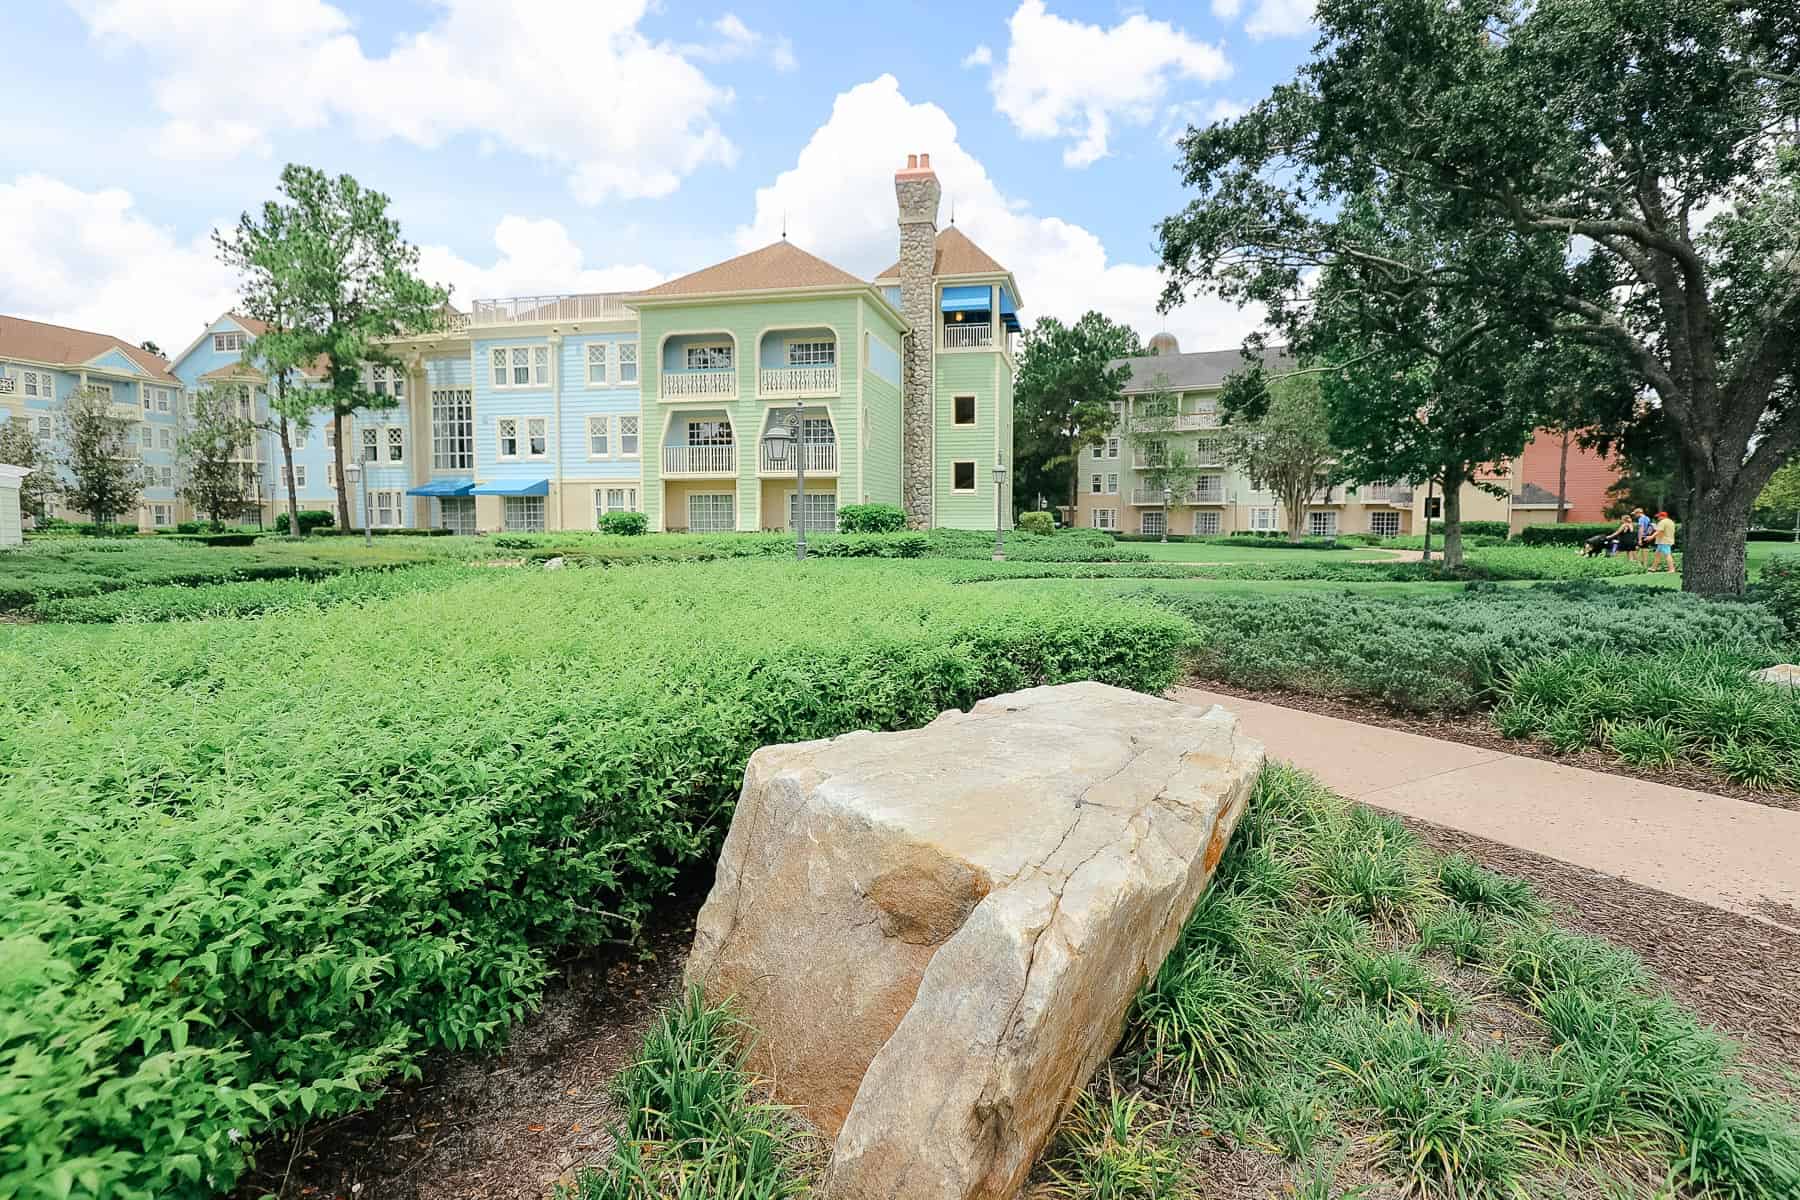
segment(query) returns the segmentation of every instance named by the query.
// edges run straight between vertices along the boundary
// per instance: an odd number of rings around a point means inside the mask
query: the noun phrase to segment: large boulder
[[[1080,1089],[1117,1042],[1132,998],[1159,967],[1218,863],[1263,762],[1263,746],[1239,733],[1235,716],[1088,682],[1032,689],[981,701],[969,713],[947,712],[922,729],[767,747],[753,755],[710,896],[701,912],[687,974],[714,1002],[731,997],[752,1033],[751,1064],[836,1143],[827,1189],[833,1200],[882,1197],[1011,1198]]]
[[[1755,678],[1764,683],[1792,688],[1800,688],[1800,665],[1790,664],[1779,664],[1754,673]]]

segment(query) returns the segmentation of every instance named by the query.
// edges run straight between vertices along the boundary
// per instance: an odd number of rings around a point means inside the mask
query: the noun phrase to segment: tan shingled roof
[[[746,254],[675,279],[640,293],[643,298],[659,298],[826,286],[864,287],[865,281],[783,240]]]
[[[112,350],[119,350],[157,382],[179,385],[179,381],[170,373],[166,360],[117,337],[8,316],[0,316],[0,357],[12,357],[76,368]]]
[[[1010,274],[1007,270],[972,241],[957,227],[953,225],[937,233],[933,273],[934,277],[974,274]],[[899,278],[901,265],[897,262],[874,277],[877,282]]]

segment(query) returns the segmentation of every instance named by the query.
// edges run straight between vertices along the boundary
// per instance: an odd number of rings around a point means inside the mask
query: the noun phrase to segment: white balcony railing
[[[838,368],[834,365],[773,368],[760,369],[758,382],[759,392],[762,396],[794,397],[809,396],[836,396],[839,390]]]
[[[989,347],[993,342],[992,324],[985,322],[978,323],[952,323],[944,326],[944,348],[949,349],[967,349]]]
[[[1175,419],[1175,429],[1183,431],[1216,428],[1220,427],[1220,419],[1216,412],[1180,413]]]
[[[686,372],[665,372],[660,375],[660,394],[663,399],[711,398],[735,396],[737,388],[737,373],[734,369]]]
[[[1189,452],[1181,465],[1192,467],[1209,468],[1223,467],[1223,462],[1219,453],[1215,451]],[[1167,459],[1157,459],[1151,456],[1140,453],[1134,455],[1132,461],[1133,467],[1138,470],[1147,470],[1156,469],[1167,465]]]
[[[1223,486],[1193,488],[1184,493],[1176,492],[1170,498],[1171,503],[1184,505],[1207,504],[1222,504],[1226,502]],[[1136,488],[1132,493],[1132,504],[1137,505],[1161,505],[1165,499],[1161,488]]]
[[[1365,504],[1381,504],[1410,505],[1413,498],[1413,491],[1409,486],[1385,484],[1364,484],[1358,490],[1356,499]]]
[[[664,475],[681,474],[735,475],[737,470],[736,444],[692,446],[665,446],[663,450],[663,471]]]
[[[838,448],[835,442],[810,443],[805,446],[805,469],[808,474],[836,474],[838,470]],[[761,453],[760,470],[765,473],[791,475],[795,469],[792,457],[780,464],[773,462],[765,445]]]
[[[632,318],[632,311],[622,302],[626,293],[585,293],[533,296],[473,301],[465,323],[469,326],[507,325],[542,321],[625,320]]]

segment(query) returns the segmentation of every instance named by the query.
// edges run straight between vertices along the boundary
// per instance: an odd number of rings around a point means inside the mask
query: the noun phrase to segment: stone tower
[[[926,154],[908,154],[907,165],[895,174],[900,240],[901,311],[913,330],[905,343],[902,394],[902,484],[903,504],[912,528],[930,524],[933,504],[934,438],[934,274],[940,186]]]

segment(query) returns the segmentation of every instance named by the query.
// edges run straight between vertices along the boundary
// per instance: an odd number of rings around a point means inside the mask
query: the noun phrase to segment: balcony
[[[1174,420],[1174,428],[1179,431],[1188,431],[1220,428],[1220,419],[1216,411],[1177,414]]]
[[[943,345],[945,349],[984,349],[993,346],[993,326],[990,322],[948,323],[943,328]]]
[[[1170,503],[1182,505],[1220,505],[1228,502],[1222,485],[1196,487],[1184,493],[1175,493],[1170,498]],[[1133,490],[1131,501],[1132,505],[1161,505],[1164,501],[1162,488],[1139,488]]]
[[[763,368],[758,373],[758,395],[765,398],[831,397],[839,394],[839,381],[838,368],[834,365],[797,367]]]
[[[1409,508],[1413,501],[1413,489],[1407,485],[1384,484],[1363,484],[1358,490],[1356,499],[1367,505],[1385,504]]]
[[[809,475],[836,475],[838,471],[838,446],[833,442],[816,442],[805,445],[805,472]],[[786,462],[779,464],[772,462],[766,445],[761,451],[759,463],[760,474],[792,477],[795,467],[791,457]]]
[[[659,377],[659,395],[664,400],[709,399],[734,399],[737,391],[737,373],[735,368],[696,371],[662,372]]]
[[[513,325],[538,322],[612,321],[632,319],[633,313],[623,302],[626,293],[586,293],[576,294],[547,295],[473,301],[470,311],[462,321],[450,320],[451,328]]]
[[[663,448],[662,472],[664,476],[735,476],[737,472],[737,448],[734,442],[720,445],[687,445],[667,446]]]

